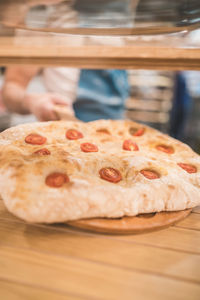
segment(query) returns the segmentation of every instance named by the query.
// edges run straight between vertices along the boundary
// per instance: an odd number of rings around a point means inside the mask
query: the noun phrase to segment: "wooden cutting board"
[[[109,219],[103,218],[85,219],[67,222],[67,224],[73,227],[94,232],[102,233],[115,234],[132,234],[143,233],[149,231],[158,230],[169,226],[185,218],[191,213],[191,208],[186,210],[173,212],[164,212],[145,214],[141,214],[137,216],[131,217],[125,217],[118,219]]]

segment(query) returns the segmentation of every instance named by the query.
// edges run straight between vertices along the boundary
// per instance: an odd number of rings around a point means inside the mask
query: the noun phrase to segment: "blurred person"
[[[191,112],[192,106],[192,98],[189,92],[186,79],[184,72],[177,72],[175,76],[174,94],[173,99],[173,104],[170,116],[170,125],[169,134],[175,138],[176,138],[180,140],[185,141],[186,135],[185,137],[186,126]]]
[[[27,93],[27,87],[32,78],[38,74],[42,69],[30,66],[24,67],[9,67],[6,72],[3,88],[3,95],[4,103],[10,111],[17,112],[23,114],[33,113],[39,120],[56,120],[58,117],[54,109],[56,105],[65,105],[69,108],[69,112],[73,115],[74,111],[77,117],[84,121],[89,121],[99,119],[118,119],[123,118],[124,104],[129,94],[129,88],[127,72],[123,70],[79,70],[72,68],[45,68],[42,72],[44,83],[47,89],[47,93],[41,94],[31,93]],[[49,19],[49,26],[67,26],[72,24],[77,21],[77,17],[71,7],[66,5],[66,2],[49,0],[33,0],[25,3],[30,7],[40,4],[46,5],[53,4],[59,4],[52,8],[53,12]],[[110,0],[103,3],[104,8],[112,6],[116,9],[117,13],[121,14],[119,7],[122,7],[121,1]],[[85,11],[81,1],[75,1],[76,8]],[[24,6],[24,16],[20,15],[20,23],[28,11],[27,6]],[[133,1],[126,0],[128,6]],[[93,2],[87,0],[87,5]],[[123,3],[123,12],[125,7]]]
[[[124,107],[124,103],[128,96],[129,88],[127,72],[122,70],[83,70],[79,72],[77,69],[63,68],[44,69],[44,79],[48,92],[40,94],[27,92],[27,87],[31,79],[39,73],[41,68],[29,66],[24,67],[20,66],[14,66],[8,68],[5,74],[5,78],[2,90],[3,101],[8,110],[14,112],[22,114],[34,114],[40,121],[57,120],[58,116],[55,111],[55,105],[66,105],[69,109],[71,115],[75,114],[80,120],[86,121],[90,121],[98,119],[118,119],[123,118]]]

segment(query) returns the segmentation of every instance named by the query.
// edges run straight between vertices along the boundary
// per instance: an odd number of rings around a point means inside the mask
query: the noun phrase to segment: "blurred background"
[[[160,0],[131,0],[119,1],[115,0],[103,1],[96,0],[76,1],[52,1],[48,0],[34,1],[9,1],[0,2],[0,37],[25,37],[31,33],[34,36],[44,33],[65,38],[65,33],[70,42],[77,45],[84,40],[84,44],[105,45],[146,45],[161,46],[169,45],[184,48],[200,48],[200,32],[199,28],[200,16],[200,2],[193,0],[189,1],[183,0],[176,1]],[[141,68],[125,70],[127,74],[129,86],[129,92],[126,96],[123,109],[123,118],[128,118],[135,121],[141,122],[156,128],[188,144],[200,154],[200,72],[191,70],[174,71],[158,70],[145,70],[142,65]],[[36,117],[30,114],[24,115],[9,112],[3,104],[2,88],[6,69],[3,63],[0,69],[0,131],[12,126],[27,122],[36,121]],[[27,88],[27,93],[43,93],[48,92],[41,73],[32,79]],[[16,14],[19,7],[21,14]],[[121,80],[119,75],[118,81],[119,85]]]
[[[125,103],[124,118],[128,118],[135,121],[144,123],[187,143],[196,151],[200,154],[200,72],[196,71],[186,71],[182,72],[138,70],[128,70],[129,81],[130,85],[130,94]],[[8,112],[5,107],[0,96],[0,131],[4,130],[9,127],[28,122],[37,121],[36,117],[32,115],[22,115]],[[29,83],[28,91],[36,93],[40,93],[45,92],[45,87],[39,75],[38,76]],[[5,68],[2,67],[0,73],[0,90],[3,83]],[[181,99],[184,99],[184,105],[180,105]]]

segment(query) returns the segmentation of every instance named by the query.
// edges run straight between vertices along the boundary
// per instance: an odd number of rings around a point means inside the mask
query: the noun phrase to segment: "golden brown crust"
[[[4,131],[0,136],[0,192],[8,209],[18,216],[30,222],[57,222],[92,217],[120,217],[125,215],[129,216],[156,211],[169,211],[186,209],[200,204],[200,157],[188,146],[152,128],[130,121],[109,121],[101,120],[88,123],[59,121],[53,122],[27,124],[18,126]],[[70,181],[59,188],[51,188],[45,184],[45,178],[50,174],[56,172],[66,173]],[[109,182],[100,178],[99,170],[107,167],[117,169],[120,173],[123,179],[116,183]],[[32,133],[37,133],[48,139],[44,145],[30,145],[25,142],[26,136]],[[129,151],[123,150],[123,142],[128,139],[133,140],[139,147],[139,151]],[[77,129],[84,137],[76,140],[68,140],[65,133],[69,129]],[[82,152],[80,148],[81,143],[91,143],[98,146],[98,152]],[[189,174],[177,164],[184,163],[194,165],[197,169],[197,173]],[[160,178],[147,179],[140,170],[149,170],[158,174]],[[146,128],[143,136],[132,136],[130,128]],[[164,145],[173,148],[173,153],[169,154],[157,149],[157,145]],[[39,155],[34,153],[44,147],[50,151],[51,155]]]

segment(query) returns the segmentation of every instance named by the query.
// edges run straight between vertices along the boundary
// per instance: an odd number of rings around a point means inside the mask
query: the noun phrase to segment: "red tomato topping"
[[[156,148],[158,150],[164,152],[168,154],[173,154],[174,152],[174,151],[173,147],[165,145],[157,145]]]
[[[44,148],[40,149],[34,152],[34,154],[45,155],[50,155],[51,153],[47,148]]]
[[[99,172],[101,178],[110,182],[116,183],[122,180],[122,178],[121,173],[117,170],[113,168],[107,167],[109,168],[102,168]]]
[[[138,151],[139,149],[138,145],[134,142],[132,140],[128,139],[129,140],[125,140],[123,144],[123,149],[129,151]]]
[[[189,164],[183,163],[178,163],[179,166],[187,172],[191,174],[192,173],[196,173],[197,172],[197,168],[194,166]]]
[[[66,138],[70,140],[75,140],[83,138],[83,134],[80,132],[74,129],[71,129],[67,130],[66,134]]]
[[[159,174],[157,172],[150,170],[141,170],[140,173],[145,177],[148,179],[153,180],[151,179],[156,179],[160,178]]]
[[[69,182],[69,178],[66,174],[55,172],[56,173],[52,173],[47,176],[45,182],[48,186],[54,188],[58,188],[64,185],[64,184]]]
[[[82,143],[80,146],[80,147],[83,152],[98,152],[98,147],[95,145],[91,143]]]
[[[142,136],[144,134],[145,130],[145,128],[138,128],[140,129],[131,127],[129,130],[130,134],[133,136]]]
[[[44,137],[38,134],[32,133],[33,134],[29,134],[25,139],[25,142],[29,144],[37,145],[41,145],[45,143],[47,139],[45,138],[47,137]]]

